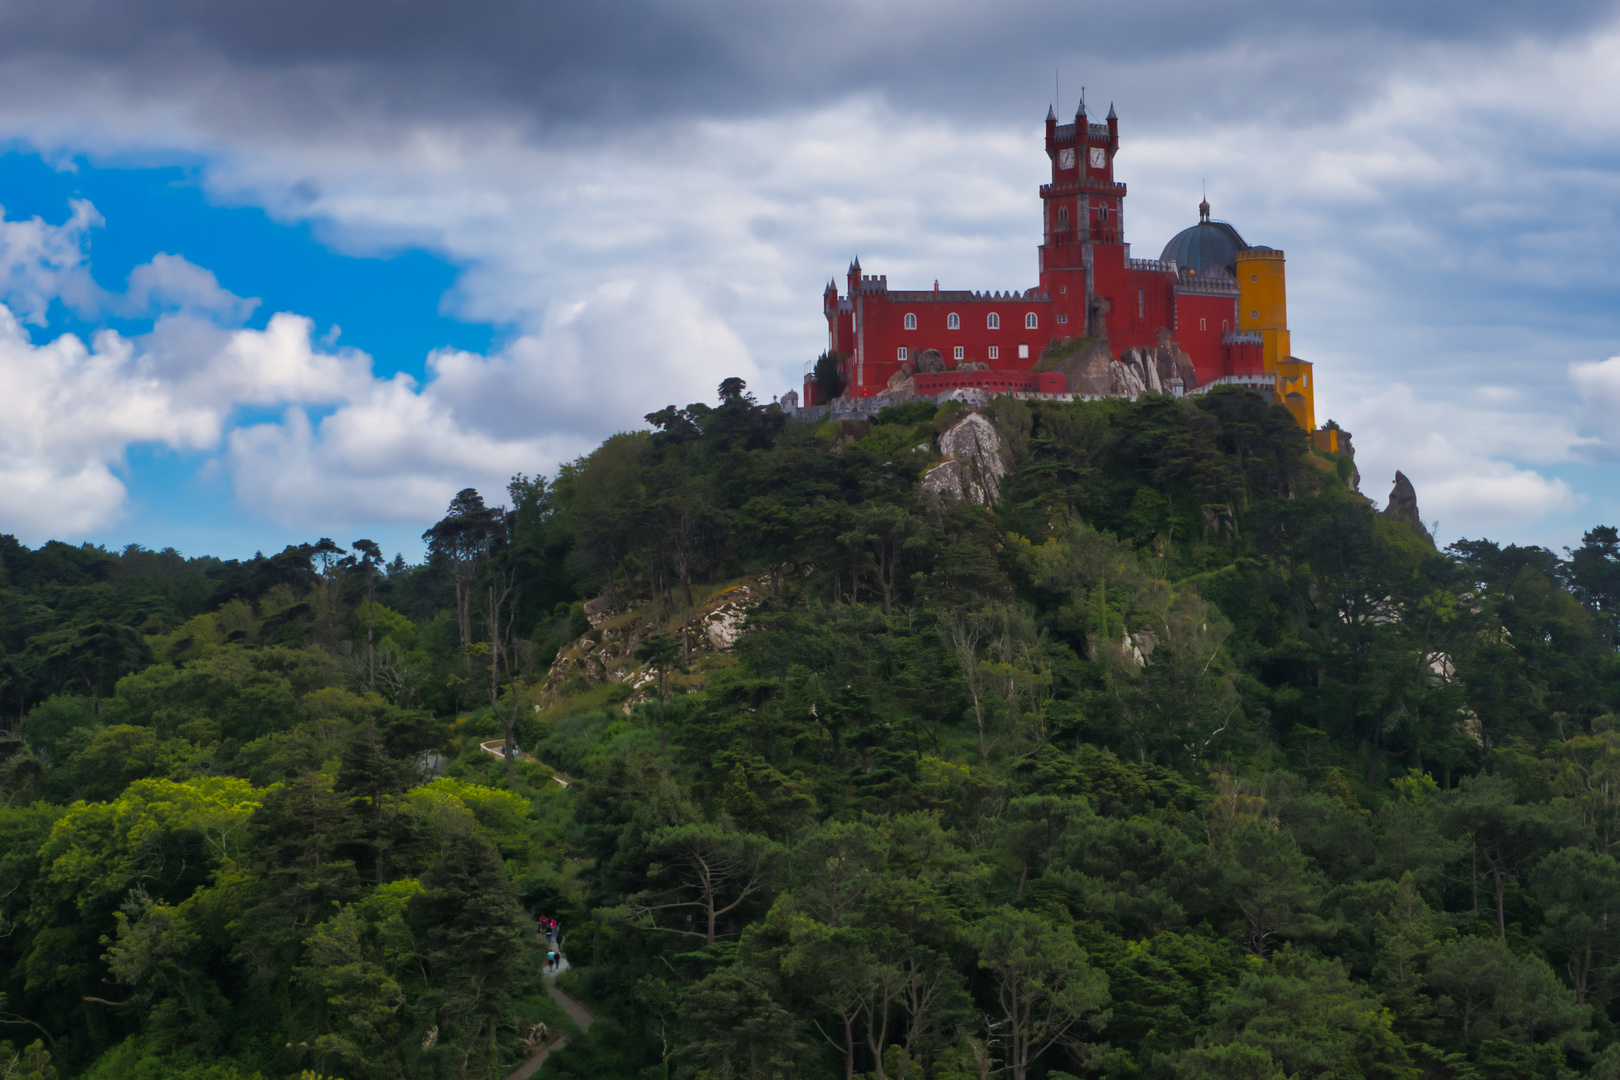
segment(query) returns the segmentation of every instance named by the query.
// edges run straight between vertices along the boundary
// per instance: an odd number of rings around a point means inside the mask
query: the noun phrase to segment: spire
[[[1111,101],[1107,117],[1107,119],[1113,120],[1117,120],[1117,115],[1115,111],[1114,105]]]
[[[1049,104],[1049,109],[1047,119],[1048,122],[1052,122],[1056,120],[1055,114],[1055,110],[1053,106]]]

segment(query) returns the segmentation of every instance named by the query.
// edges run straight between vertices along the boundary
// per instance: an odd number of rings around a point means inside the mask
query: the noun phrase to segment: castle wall
[[[1230,368],[1222,338],[1232,331],[1235,318],[1235,298],[1229,295],[1210,294],[1181,291],[1175,295],[1175,317],[1171,328],[1175,340],[1193,360],[1201,382],[1222,375],[1236,374]]]
[[[903,362],[914,363],[924,350],[937,349],[949,366],[968,361],[982,363],[997,371],[1030,371],[1051,338],[1066,336],[1055,322],[1052,301],[1044,296],[960,292],[893,292],[873,286],[863,286],[855,301],[853,347],[845,353],[851,357],[848,395],[865,396],[882,392]],[[1028,329],[1025,316],[1035,314],[1037,326]],[[991,313],[999,317],[999,329],[988,326]],[[958,315],[958,328],[949,328],[948,316]],[[916,328],[906,328],[906,315],[915,316]],[[964,354],[958,359],[954,353],[959,346]]]

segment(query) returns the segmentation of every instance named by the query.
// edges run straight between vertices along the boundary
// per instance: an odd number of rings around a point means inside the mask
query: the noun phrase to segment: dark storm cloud
[[[30,72],[36,93],[47,94],[61,76],[80,76],[134,99],[181,99],[200,118],[228,126],[259,124],[294,130],[371,121],[497,117],[554,129],[699,116],[768,114],[859,92],[881,92],[908,109],[972,115],[1048,99],[1054,68],[1065,73],[1063,112],[1072,109],[1081,82],[1091,83],[1096,101],[1130,87],[1134,115],[1223,110],[1270,88],[1269,109],[1306,115],[1336,111],[1353,92],[1436,43],[1577,34],[1611,14],[1614,4],[1597,0],[1448,2],[1251,0],[1228,4],[1168,0],[1146,3],[865,3],[780,4],[623,0],[567,4],[480,0],[288,0],[278,3],[222,3],[217,0],[12,0],[0,8],[0,63]]]

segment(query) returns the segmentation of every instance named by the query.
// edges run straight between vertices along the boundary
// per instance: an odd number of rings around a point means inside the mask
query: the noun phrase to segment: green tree
[[[687,1039],[680,1053],[693,1060],[711,1076],[769,1080],[792,1077],[798,1045],[792,1014],[779,1002],[777,984],[770,974],[744,964],[720,969],[694,984],[686,995],[681,1011],[682,1027]]]
[[[1311,958],[1287,948],[1260,969],[1247,971],[1227,998],[1213,1012],[1214,1025],[1198,1046],[1173,1058],[1175,1075],[1186,1080],[1222,1077],[1316,1077],[1349,1080],[1370,1077],[1416,1080],[1423,1075],[1391,1027],[1391,1018],[1364,989],[1353,984],[1338,962]]]
[[[1521,1043],[1556,1041],[1575,1049],[1584,1044],[1581,1035],[1589,1021],[1591,1008],[1576,1002],[1574,992],[1563,986],[1545,961],[1536,956],[1516,956],[1500,939],[1468,937],[1441,947],[1430,961],[1426,981],[1435,995],[1436,1012],[1451,1022],[1458,1043],[1473,1048],[1488,1040],[1501,1038]]]
[[[628,898],[628,911],[645,926],[667,932],[700,937],[712,947],[721,933],[719,920],[739,910],[751,898],[763,892],[769,885],[782,852],[780,846],[762,837],[717,824],[689,824],[662,828],[652,835],[647,846],[649,887]]]
[[[1071,933],[1035,914],[1002,907],[976,926],[980,967],[991,979],[999,1018],[1005,1024],[1008,1068],[1015,1080],[1025,1080],[1032,1065],[1046,1050],[1058,1045],[1073,1047],[1081,1045],[1081,1027],[1099,1028],[1107,1021],[1108,978],[1094,967]]]
[[[1535,890],[1543,908],[1547,927],[1541,938],[1548,947],[1565,958],[1577,1002],[1584,1005],[1595,989],[1601,991],[1610,971],[1620,952],[1620,863],[1608,854],[1595,854],[1583,848],[1564,848],[1548,856],[1535,870]]]
[[[821,353],[814,363],[812,379],[822,403],[830,402],[842,394],[844,383],[842,368],[846,359],[835,350]]]
[[[1485,775],[1464,778],[1456,790],[1444,794],[1447,828],[1454,835],[1467,839],[1493,887],[1498,935],[1506,937],[1505,897],[1508,884],[1546,851],[1575,840],[1579,828],[1561,806],[1520,802],[1512,781],[1502,777]]]
[[[1317,935],[1327,928],[1318,914],[1326,881],[1299,849],[1291,834],[1261,821],[1248,821],[1237,826],[1230,835],[1231,857],[1222,866],[1226,895],[1243,916],[1248,944],[1255,955],[1264,958],[1279,940]]]

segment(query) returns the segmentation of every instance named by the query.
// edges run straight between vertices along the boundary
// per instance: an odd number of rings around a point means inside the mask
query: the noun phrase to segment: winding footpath
[[[558,972],[548,972],[544,975],[549,992],[582,1031],[588,1031],[595,1018],[582,1004],[560,989],[556,983],[556,975],[569,967],[567,959],[558,946],[559,956]],[[567,1042],[566,1036],[560,1036],[540,1049],[516,1069],[508,1075],[507,1080],[526,1080],[536,1074],[552,1051],[561,1049]]]

